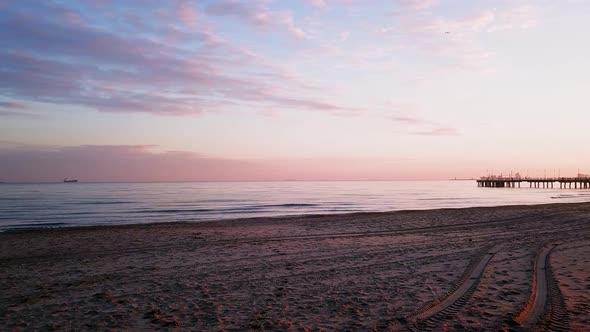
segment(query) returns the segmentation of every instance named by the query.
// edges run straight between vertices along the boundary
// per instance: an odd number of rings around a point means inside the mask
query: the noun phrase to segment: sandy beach
[[[436,210],[252,219],[186,224],[164,224],[52,229],[0,233],[0,330],[56,330],[155,329],[240,331],[245,330],[290,330],[297,331],[334,330],[516,330],[587,331],[590,325],[590,203]]]

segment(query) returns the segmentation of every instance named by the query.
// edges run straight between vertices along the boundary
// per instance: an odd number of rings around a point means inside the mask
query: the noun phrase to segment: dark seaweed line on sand
[[[329,233],[309,235],[282,236],[278,237],[268,237],[246,238],[238,240],[218,240],[214,243],[230,242],[235,243],[249,243],[283,241],[314,240],[319,239],[354,238],[372,236],[377,236],[402,235],[432,231],[445,230],[460,230],[467,227],[480,226],[484,226],[481,228],[490,228],[497,227],[498,224],[509,223],[517,220],[521,222],[532,221],[537,221],[540,215],[536,215],[522,216],[484,221],[448,224],[432,226],[416,227],[400,228],[395,230],[379,231],[350,232],[342,233]],[[586,220],[586,218],[581,217],[568,219],[567,221],[561,222],[561,225],[581,220]],[[547,214],[541,215],[545,218],[562,215],[560,212],[553,214]]]

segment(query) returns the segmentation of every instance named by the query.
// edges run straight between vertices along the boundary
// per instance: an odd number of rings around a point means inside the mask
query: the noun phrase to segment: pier
[[[476,179],[478,187],[499,188],[520,188],[522,183],[528,183],[530,188],[557,188],[558,184],[560,189],[590,189],[590,177],[585,176],[583,177],[559,177],[535,178],[524,177],[526,178],[514,177],[491,176],[489,177],[482,177],[477,180]]]

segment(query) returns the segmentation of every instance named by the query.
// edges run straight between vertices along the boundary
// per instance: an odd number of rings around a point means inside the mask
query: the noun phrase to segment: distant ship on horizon
[[[62,181],[65,183],[76,183],[79,181],[76,179],[70,179],[66,178]]]

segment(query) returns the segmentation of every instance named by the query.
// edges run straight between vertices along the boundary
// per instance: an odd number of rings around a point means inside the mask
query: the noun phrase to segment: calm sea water
[[[532,189],[528,188],[477,188],[475,181],[399,181],[377,182],[248,182],[188,183],[112,183],[0,184],[0,231],[19,228],[143,223],[185,221],[194,222],[209,220],[248,217],[357,212],[364,211],[382,211],[507,205],[590,201],[590,190]]]

